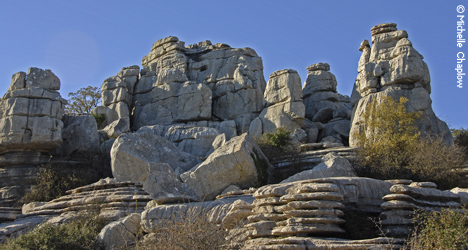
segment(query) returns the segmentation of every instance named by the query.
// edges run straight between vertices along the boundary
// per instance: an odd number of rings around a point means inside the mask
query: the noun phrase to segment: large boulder
[[[198,163],[198,159],[194,156],[181,151],[170,142],[163,138],[152,133],[144,133],[130,133],[124,134],[118,137],[113,144],[111,152],[111,158],[112,172],[114,177],[121,181],[127,181],[144,182],[151,171],[151,163],[167,163],[171,166],[173,170],[184,172],[190,169]]]
[[[355,107],[352,121],[350,134],[356,133],[362,131],[367,131],[363,116],[372,100],[376,99],[378,103],[384,97],[392,97],[395,101],[405,96],[409,101],[406,106],[408,112],[421,112],[421,117],[418,126],[422,136],[427,136],[436,135],[442,137],[447,144],[453,144],[453,139],[449,129],[445,122],[441,121],[434,113],[431,106],[432,102],[430,95],[431,91],[429,70],[421,55],[414,49],[411,42],[407,39],[408,35],[406,31],[396,29],[396,24],[392,23],[376,25],[371,29],[372,33],[372,49],[366,39],[359,49],[363,52],[360,59],[358,67],[358,75],[355,83],[351,100]],[[355,138],[351,136],[349,145],[354,146],[358,143]]]
[[[44,70],[37,68],[30,68],[27,73],[23,72],[19,72],[13,75],[11,85],[7,92],[0,101],[0,153],[9,151],[28,150],[36,150],[42,152],[48,152],[57,148],[62,142],[62,134],[63,122],[61,121],[64,110],[64,106],[66,102],[57,91],[60,89],[60,80],[49,70]]]
[[[91,115],[87,115],[73,116],[65,115],[63,118],[64,126],[62,134],[63,142],[61,149],[61,154],[65,156],[70,155],[74,153],[80,153],[89,154],[93,155],[99,153],[99,137],[95,118]]]
[[[275,132],[279,128],[284,128],[290,131],[293,131],[303,126],[303,121],[305,113],[305,107],[302,101],[301,81],[297,71],[290,69],[286,69],[273,72],[270,76],[264,95],[264,103],[266,107],[259,116],[259,118],[262,124],[260,125],[257,119],[255,126],[252,126],[252,131],[249,131],[250,134],[259,134],[260,126],[263,133],[270,133]]]
[[[137,237],[141,230],[140,221],[140,214],[136,213],[131,214],[107,225],[102,229],[97,238],[103,243],[105,244],[105,249],[108,250],[121,249],[128,246],[131,243],[135,243]]]
[[[250,135],[244,134],[233,138],[217,149],[203,162],[195,168],[189,171],[184,173],[180,176],[183,182],[193,188],[200,199],[210,200],[214,198],[230,185],[236,185],[242,188],[256,187],[261,184],[265,184],[268,177],[267,173],[270,166],[268,160]]]

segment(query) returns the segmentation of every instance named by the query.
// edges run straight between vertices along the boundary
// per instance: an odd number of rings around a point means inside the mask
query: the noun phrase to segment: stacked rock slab
[[[303,127],[303,123],[305,111],[304,103],[302,101],[301,81],[297,71],[290,69],[286,69],[284,70],[275,71],[271,74],[263,97],[265,106],[259,117],[259,121],[254,121],[250,126],[249,133],[255,135],[260,135],[263,133],[273,133],[279,128],[284,128],[289,131],[293,131],[302,127]]]
[[[417,214],[417,210],[428,211],[440,211],[441,208],[456,208],[460,207],[460,196],[449,191],[443,191],[436,189],[436,184],[431,182],[414,182],[408,185],[402,184],[393,185],[390,189],[392,193],[383,197],[384,203],[381,204],[382,210],[385,210],[381,214],[382,221],[381,222],[383,231],[390,237],[407,237],[410,233],[410,229],[414,227],[413,217]]]
[[[169,88],[165,86],[157,92],[161,95],[168,92],[165,96],[158,96],[149,92],[161,84],[169,83],[165,78],[173,79],[172,82],[180,82],[186,84],[191,89],[192,93],[202,92],[199,103],[192,103],[198,100],[190,100],[190,107],[200,112],[189,112],[198,116],[192,117],[180,117],[174,120],[217,120],[222,121],[235,120],[239,132],[246,132],[250,123],[263,110],[263,94],[266,85],[263,75],[263,67],[261,59],[254,50],[249,48],[235,49],[226,44],[219,43],[214,45],[207,41],[184,47],[184,42],[179,41],[178,37],[167,37],[154,43],[151,52],[141,60],[144,67],[141,73],[142,77],[136,86],[134,104],[134,129],[147,125],[154,125],[156,120],[167,119],[168,113],[164,108],[157,107],[153,104],[156,98],[167,98]],[[206,91],[207,86],[212,91],[210,96]]]
[[[62,144],[62,123],[63,107],[66,102],[57,91],[60,87],[60,80],[49,70],[44,70],[36,68],[30,68],[27,73],[19,72],[13,75],[10,87],[0,102],[0,207],[13,206],[19,200],[34,181],[37,166],[48,161],[50,153]]]
[[[280,245],[273,248],[273,241],[282,238],[294,236],[304,237],[319,236],[329,236],[345,232],[338,225],[345,222],[340,217],[345,214],[340,210],[344,208],[342,201],[343,197],[338,186],[331,181],[311,181],[294,182],[287,185],[282,184],[266,186],[258,189],[254,195],[256,200],[254,202],[253,215],[248,217],[248,224],[244,226],[247,230],[247,234],[250,239],[246,241],[245,249],[263,249],[261,245],[268,245],[272,249],[280,249]],[[282,247],[289,244],[288,249],[294,246],[294,242],[289,243],[281,242]]]
[[[325,141],[334,139],[326,137],[335,137],[337,142],[347,144],[349,136],[350,122],[352,108],[349,97],[339,94],[336,89],[337,83],[335,76],[330,72],[330,65],[326,63],[317,63],[307,67],[308,73],[303,89],[304,103],[306,108],[305,117],[314,122],[308,125],[306,131],[310,134],[315,130],[317,134],[316,140],[320,141],[325,138]],[[312,140],[307,141],[312,143],[317,142]]]
[[[19,215],[14,222],[0,224],[0,242],[7,237],[14,237],[23,234],[43,222],[58,223],[68,222],[80,215],[80,212],[89,211],[98,211],[101,218],[109,222],[117,220],[131,213],[142,213],[145,207],[151,198],[142,188],[142,184],[130,182],[120,182],[115,179],[107,178],[93,184],[67,191],[68,194],[44,204],[40,204],[36,206],[32,206],[24,205],[32,208],[28,209],[23,209],[23,214]]]
[[[133,66],[125,67],[115,76],[110,77],[105,80],[101,87],[102,97],[102,103],[105,108],[99,108],[94,110],[96,115],[104,115],[105,120],[102,126],[106,126],[119,119],[129,119],[131,113],[134,90],[139,77],[140,68],[136,65]]]
[[[430,97],[431,90],[430,81],[430,75],[427,64],[423,60],[423,56],[418,53],[413,47],[411,42],[407,39],[408,35],[406,31],[396,29],[396,24],[392,23],[386,23],[375,26],[371,29],[372,35],[372,48],[367,40],[363,41],[359,49],[363,52],[359,61],[358,70],[358,75],[356,80],[351,98],[354,108],[354,112],[351,127],[351,134],[366,130],[363,115],[370,102],[375,98],[378,102],[382,97],[389,96],[396,100],[403,96],[409,100],[406,106],[408,112],[422,112],[421,119],[418,126],[422,136],[435,135],[441,136],[447,144],[453,144],[453,139],[449,129],[446,123],[437,118],[432,109],[431,105],[432,101]],[[350,145],[355,146],[357,142],[354,138],[350,138]]]

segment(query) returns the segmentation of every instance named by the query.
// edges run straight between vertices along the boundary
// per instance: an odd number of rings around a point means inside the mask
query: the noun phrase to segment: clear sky
[[[448,123],[451,128],[468,127],[468,60],[463,63],[465,74],[463,88],[457,88],[456,57],[458,52],[464,52],[468,59],[468,42],[461,48],[457,48],[457,5],[468,5],[467,0],[384,1],[321,1],[303,0],[193,1],[137,1],[100,1],[94,0],[68,1],[60,0],[52,1],[0,0],[0,92],[5,93],[15,72],[27,71],[29,67],[50,68],[61,80],[62,86],[60,92],[64,98],[68,98],[68,93],[90,85],[99,87],[106,78],[117,74],[123,66],[140,65],[142,57],[149,53],[153,43],[157,40],[172,35],[189,44],[210,40],[214,43],[226,43],[236,48],[247,47],[253,48],[263,59],[266,80],[273,71],[289,68],[297,70],[304,82],[307,74],[306,66],[325,61],[331,65],[331,72],[337,77],[339,94],[350,95],[357,73],[357,65],[361,52],[357,50],[364,39],[371,40],[370,28],[377,24],[391,22],[397,23],[397,28],[406,30],[415,49],[423,55],[431,73],[433,109],[440,118]],[[468,39],[468,30],[461,34]]]

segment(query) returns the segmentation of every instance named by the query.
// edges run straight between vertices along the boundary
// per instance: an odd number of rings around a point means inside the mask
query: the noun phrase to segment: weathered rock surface
[[[105,226],[98,235],[98,239],[106,245],[105,250],[113,250],[122,249],[123,247],[127,247],[130,243],[134,243],[137,236],[141,229],[140,223],[141,217],[139,213],[132,213],[132,214],[111,223]]]
[[[226,44],[218,44],[212,45],[210,41],[206,41],[196,44],[187,46],[176,37],[167,37],[154,43],[151,52],[142,59],[142,76],[136,87],[134,99],[134,107],[135,130],[144,125],[154,125],[156,121],[163,121],[168,125],[172,116],[176,122],[195,120],[210,120],[214,118],[222,121],[235,120],[238,132],[247,132],[250,123],[260,112],[263,108],[263,94],[266,85],[263,75],[263,67],[261,58],[250,48],[235,49]],[[168,98],[179,89],[184,92],[179,98],[184,105],[179,104],[179,109],[188,108],[185,113],[177,110],[175,118],[172,114],[175,107],[170,106],[175,98]],[[168,86],[172,82],[179,83],[174,85],[188,84],[189,88]],[[157,95],[153,95],[155,89],[160,89]],[[160,94],[165,94],[165,99],[160,99]],[[186,116],[187,112],[191,113],[190,117]],[[210,94],[207,90],[212,90]]]
[[[151,171],[151,163],[167,163],[175,170],[179,169],[178,171],[184,172],[195,166],[199,161],[196,157],[187,153],[181,151],[169,141],[155,134],[143,132],[144,133],[130,133],[124,134],[118,137],[113,144],[111,152],[112,175],[119,180],[124,181],[144,182]]]
[[[150,172],[145,181],[143,187],[144,190],[150,194],[154,201],[159,204],[170,203],[187,202],[198,201],[194,190],[181,181],[172,168],[168,163],[149,163]]]
[[[138,80],[140,67],[134,64],[133,66],[125,67],[115,76],[110,77],[105,80],[101,87],[102,97],[102,104],[110,110],[101,107],[100,110],[95,109],[95,114],[99,115],[104,114],[106,119],[105,120],[104,127],[110,124],[115,120],[124,118],[126,119],[130,119],[133,97],[135,86]]]
[[[115,179],[107,178],[99,181],[93,184],[67,191],[68,195],[63,196],[39,206],[32,208],[26,213],[17,216],[17,218],[14,222],[0,224],[0,241],[6,237],[15,237],[24,233],[30,230],[42,222],[59,223],[67,222],[79,216],[82,211],[100,211],[98,216],[109,222],[122,218],[131,213],[142,213],[147,203],[153,199],[142,189],[142,185],[131,182],[121,182]]]
[[[346,158],[342,157],[335,153],[331,152],[324,156],[321,163],[312,169],[301,172],[286,179],[281,182],[282,183],[292,182],[302,180],[322,178],[333,177],[357,177],[357,176],[352,166]]]
[[[62,132],[63,124],[61,120],[64,111],[63,108],[66,102],[57,91],[60,89],[60,80],[49,70],[44,70],[36,68],[30,68],[27,74],[24,72],[19,72],[13,75],[11,84],[9,90],[3,97],[0,102],[0,153],[11,151],[26,150],[36,150],[40,152],[48,152],[57,148],[62,142]]]
[[[70,155],[74,153],[80,153],[93,155],[99,153],[99,138],[97,129],[97,125],[95,119],[92,115],[87,115],[73,116],[65,115],[63,118],[64,127],[62,131],[62,138],[63,142],[60,149],[62,155],[66,156]]]
[[[284,128],[289,131],[293,131],[304,126],[303,122],[305,109],[304,104],[302,101],[301,80],[296,70],[286,69],[273,72],[270,76],[264,95],[264,100],[265,108],[261,113],[259,117],[262,125],[253,125],[252,130],[248,133],[255,134],[259,134],[259,130],[261,126],[262,133],[273,133],[279,128]]]
[[[217,149],[203,162],[195,168],[181,175],[182,181],[194,189],[198,197],[202,200],[210,200],[214,198],[230,185],[236,185],[242,188],[257,187],[262,183],[266,183],[268,176],[267,172],[270,167],[269,162],[251,136],[245,134],[233,138]]]
[[[361,131],[366,131],[363,116],[366,108],[373,99],[380,100],[384,97],[389,96],[396,100],[403,96],[409,100],[406,106],[408,112],[421,112],[421,120],[418,125],[420,131],[422,136],[437,135],[442,137],[447,144],[453,144],[453,139],[449,129],[446,123],[437,118],[431,107],[432,101],[430,97],[431,90],[430,83],[430,76],[427,64],[423,60],[423,56],[416,51],[409,40],[407,32],[403,30],[396,30],[396,24],[389,23],[375,26],[372,29],[372,49],[367,40],[362,43],[360,49],[363,52],[358,66],[358,75],[354,87],[351,99],[355,109],[351,126],[351,134]],[[350,146],[356,145],[357,141],[354,138],[350,139]]]
[[[410,234],[410,229],[414,227],[414,222],[412,218],[415,214],[415,210],[432,211],[440,211],[441,208],[457,208],[461,206],[460,201],[460,197],[458,194],[447,191],[442,191],[437,189],[435,183],[427,182],[414,182],[409,185],[399,184],[394,185],[389,189],[392,193],[387,195],[382,198],[385,202],[381,206],[384,211],[381,213],[382,223],[382,228],[387,235],[393,237],[404,237]]]

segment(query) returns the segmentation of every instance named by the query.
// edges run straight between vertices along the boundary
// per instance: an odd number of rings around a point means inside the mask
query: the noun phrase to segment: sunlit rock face
[[[358,66],[358,74],[350,101],[354,104],[354,112],[352,121],[350,134],[366,130],[363,115],[370,102],[375,98],[380,101],[384,96],[389,96],[398,101],[400,97],[406,97],[409,101],[406,106],[408,112],[420,111],[422,115],[418,125],[422,136],[436,135],[442,137],[447,144],[453,144],[453,139],[447,124],[439,119],[434,113],[431,106],[432,102],[430,95],[431,91],[430,80],[430,75],[427,64],[423,60],[423,56],[416,51],[408,38],[407,32],[403,30],[397,30],[395,23],[385,23],[374,26],[371,30],[372,36],[372,47],[366,39],[361,44],[359,49],[362,53]],[[357,141],[351,135],[350,142],[350,146],[356,146]]]

